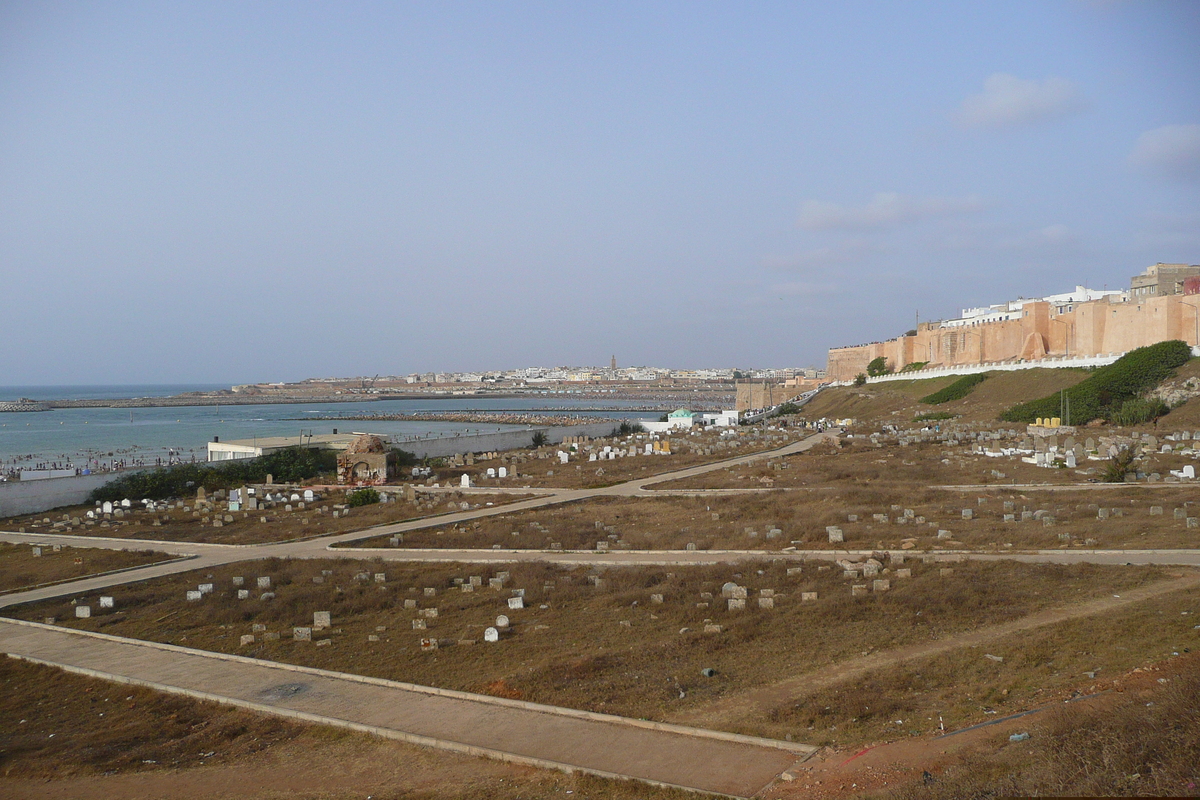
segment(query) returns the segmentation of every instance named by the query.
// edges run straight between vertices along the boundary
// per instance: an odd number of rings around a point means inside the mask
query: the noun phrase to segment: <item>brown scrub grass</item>
[[[935,405],[920,403],[920,399],[941,389],[957,380],[958,376],[930,379],[892,381],[855,387],[835,387],[824,390],[804,407],[802,416],[809,419],[824,418],[852,418],[865,422],[886,422],[905,425],[917,415],[930,412],[946,412],[958,415],[964,421],[992,421],[1011,406],[1039,398],[1075,385],[1088,376],[1087,371],[1072,369],[1030,369],[1010,372],[993,372],[967,396],[961,400]]]
[[[1056,796],[1200,797],[1200,712],[1195,699],[1200,696],[1200,660],[1193,654],[1157,671],[1164,683],[1135,684],[1096,703],[1062,705],[1031,718],[1023,729],[1030,737],[1017,743],[1000,739],[989,752],[976,753],[937,773],[868,797],[901,800],[982,800],[999,797]]]
[[[960,648],[945,654],[906,660],[863,677],[841,682],[810,694],[802,694],[767,711],[767,732],[798,731],[799,740],[813,744],[846,747],[938,733],[943,723],[947,732],[1079,696],[1118,689],[1127,672],[1200,650],[1200,594],[1190,589],[1162,595],[1108,612],[1075,618],[1007,636],[982,646]]]
[[[247,544],[270,543],[345,533],[381,525],[461,510],[460,502],[468,502],[470,507],[505,504],[527,498],[531,495],[507,494],[418,493],[421,503],[415,504],[400,500],[357,507],[347,515],[332,516],[333,504],[344,505],[348,489],[322,492],[323,499],[300,509],[297,503],[291,503],[293,510],[287,512],[285,503],[251,512],[228,512],[225,502],[215,501],[212,508],[194,516],[195,499],[184,501],[187,511],[181,509],[147,512],[138,503],[122,517],[108,520],[109,527],[81,525],[68,528],[54,528],[53,523],[68,518],[83,518],[95,506],[80,506],[0,521],[0,529],[15,531],[167,541],[224,544]],[[211,524],[216,517],[222,520],[221,528]],[[233,516],[233,522],[223,522],[226,515]]]
[[[800,574],[786,575],[787,563],[678,567],[564,568],[539,562],[498,566],[441,564],[401,565],[366,561],[266,560],[138,583],[115,590],[116,609],[75,620],[69,599],[27,605],[11,613],[32,621],[54,616],[70,627],[447,688],[496,694],[550,704],[661,720],[737,692],[855,658],[867,651],[923,642],[1026,615],[1036,610],[1119,592],[1160,580],[1167,574],[1162,568],[1038,565],[1002,562],[959,564],[945,577],[937,564],[905,563],[914,576],[907,580],[889,573],[892,591],[854,598],[838,567],[807,562]],[[331,611],[333,627],[328,648],[290,640],[291,627],[311,625],[314,611]],[[236,600],[231,577],[271,576],[275,600]],[[720,593],[727,580],[749,587],[746,611],[729,611]],[[501,613],[509,616],[513,625],[499,644],[482,644],[483,632]],[[257,623],[285,637],[241,647],[238,639]],[[199,602],[186,602],[184,592],[202,582],[214,582],[216,590]],[[453,586],[452,577],[480,576],[483,586],[468,594]],[[745,721],[742,732],[777,732],[780,725],[764,719]],[[425,631],[411,628],[421,608],[439,608]],[[504,591],[489,589],[487,579],[506,568],[512,575]],[[525,610],[508,610],[510,588],[525,588]],[[776,590],[775,609],[758,608],[759,589]],[[451,646],[422,653],[419,639],[433,636]],[[721,633],[704,633],[706,619],[722,626]],[[800,592],[818,592],[817,601],[801,603]],[[387,584],[374,583],[375,572],[386,573]],[[717,670],[717,677],[702,677],[704,667]],[[404,609],[405,599],[415,600],[418,609]],[[425,586],[437,590],[434,598],[423,595]],[[588,575],[599,576],[600,586],[591,585]]]
[[[1184,486],[1149,488],[1143,486],[1101,487],[1086,491],[1026,491],[997,487],[969,492],[896,485],[890,487],[847,485],[736,494],[593,499],[403,533],[397,548],[527,549],[548,550],[556,543],[566,550],[594,549],[603,541],[613,550],[683,550],[693,543],[697,550],[780,550],[792,546],[802,549],[900,550],[910,543],[912,551],[930,552],[951,549],[997,552],[1012,550],[1193,548],[1200,545],[1200,529],[1187,528],[1186,516],[1200,516],[1194,490]],[[391,547],[391,536],[379,536],[358,541],[346,549]],[[826,526],[840,526],[845,542],[830,543]],[[775,539],[766,538],[771,526],[782,531]],[[873,514],[886,514],[888,523],[875,522]],[[1109,519],[1099,519],[1100,507],[1109,510]],[[971,509],[972,519],[962,519],[962,509]],[[1183,509],[1184,519],[1175,518],[1175,508]],[[1023,511],[1039,517],[1021,520]],[[1162,514],[1151,515],[1151,507],[1162,508]],[[939,531],[949,531],[949,538],[938,538]],[[1048,527],[1040,517],[1054,517]]]
[[[56,796],[104,797],[182,796],[184,785],[200,784],[199,795],[210,796],[230,781],[229,773],[247,775],[236,796],[249,799],[294,796],[294,787],[273,784],[271,774],[303,774],[308,797],[361,799],[366,791],[378,799],[441,800],[466,796],[502,800],[570,795],[585,798],[677,798],[701,796],[642,784],[519,767],[290,720],[139,687],[109,682],[11,658],[0,660],[0,775],[0,794],[13,797]],[[100,782],[97,778],[132,774],[141,779],[129,783]],[[206,791],[203,782],[215,772],[219,775]]]
[[[474,485],[482,487],[555,488],[575,489],[600,488],[697,466],[777,449],[805,438],[813,432],[794,427],[766,432],[754,425],[736,429],[738,446],[719,448],[706,455],[699,450],[730,438],[722,439],[720,429],[696,434],[678,433],[658,435],[658,439],[671,441],[670,455],[641,455],[591,462],[585,449],[572,454],[568,464],[560,464],[555,453],[570,448],[562,444],[543,448],[546,458],[533,457],[516,467],[517,478],[483,478],[488,467],[506,466],[503,457],[486,461],[476,461],[472,467],[458,467],[439,470],[439,476],[448,473],[452,484],[468,473]],[[622,450],[633,444],[641,451],[650,440],[646,433],[641,439],[615,438],[595,440],[580,446],[602,449],[606,444]]]
[[[711,473],[657,484],[651,489],[760,488],[807,488],[851,485],[888,491],[900,486],[921,487],[940,485],[981,485],[998,486],[1027,483],[1068,485],[1086,483],[1093,476],[1080,474],[1076,470],[1042,468],[1022,462],[1019,458],[995,458],[971,453],[968,445],[951,446],[934,442],[900,446],[892,442],[877,447],[857,431],[852,438],[844,438],[835,443],[819,445],[803,453],[717,470]],[[1083,462],[1081,469],[1092,467],[1102,468],[1106,462]],[[1001,472],[1005,477],[998,478],[994,472]]]
[[[147,550],[111,550],[64,547],[56,553],[51,545],[23,545],[0,543],[0,592],[10,592],[120,569],[147,565],[171,559],[168,555]],[[41,548],[41,556],[34,556],[34,546]]]

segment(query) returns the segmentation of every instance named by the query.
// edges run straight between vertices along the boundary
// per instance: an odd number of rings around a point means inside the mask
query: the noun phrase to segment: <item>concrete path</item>
[[[268,713],[363,730],[424,745],[544,767],[573,769],[610,777],[631,777],[642,781],[738,797],[753,796],[791,766],[815,752],[814,747],[578,711],[424,687],[115,637],[67,630],[39,624],[0,620],[0,650],[15,656],[106,679],[150,686],[159,690],[228,703]]]

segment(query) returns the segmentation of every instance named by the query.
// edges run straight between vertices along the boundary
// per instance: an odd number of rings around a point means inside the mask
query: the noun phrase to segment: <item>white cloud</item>
[[[832,203],[810,200],[802,205],[798,222],[799,227],[811,230],[856,229],[870,229],[887,227],[932,218],[979,211],[985,206],[979,198],[971,197],[956,198],[918,197],[907,196],[892,192],[882,192],[875,195],[864,207],[847,207]]]
[[[1191,179],[1200,178],[1200,124],[1178,124],[1163,127],[1142,133],[1128,159],[1131,165],[1147,172],[1176,178]]]
[[[1088,107],[1088,102],[1074,84],[1064,78],[1050,77],[1043,81],[1025,80],[1009,74],[995,73],[986,79],[982,93],[968,96],[952,117],[960,125],[966,128],[1002,128],[1045,120],[1081,112]]]

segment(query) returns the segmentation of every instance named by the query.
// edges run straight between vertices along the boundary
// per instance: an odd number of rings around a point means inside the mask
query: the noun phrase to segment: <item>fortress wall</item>
[[[896,371],[912,361],[928,361],[933,366],[948,367],[1014,360],[1064,356],[1087,357],[1124,352],[1165,340],[1180,339],[1194,346],[1200,344],[1196,321],[1200,320],[1200,296],[1171,295],[1124,303],[1111,303],[1106,300],[1072,304],[1073,311],[1057,314],[1046,301],[1026,303],[1023,316],[1010,320],[943,328],[937,323],[923,323],[916,334],[856,347],[830,349],[827,370],[829,380],[850,381],[873,359],[882,354]]]

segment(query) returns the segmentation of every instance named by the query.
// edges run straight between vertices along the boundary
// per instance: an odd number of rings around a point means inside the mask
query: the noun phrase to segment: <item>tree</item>
[[[858,373],[855,378],[853,382],[853,386],[863,386],[867,381],[867,375],[863,373]]]
[[[532,448],[536,449],[545,445],[548,441],[547,437],[544,431],[535,431],[532,436]]]
[[[884,375],[893,371],[889,366],[885,357],[881,356],[869,362],[866,369],[867,375],[872,377]]]

